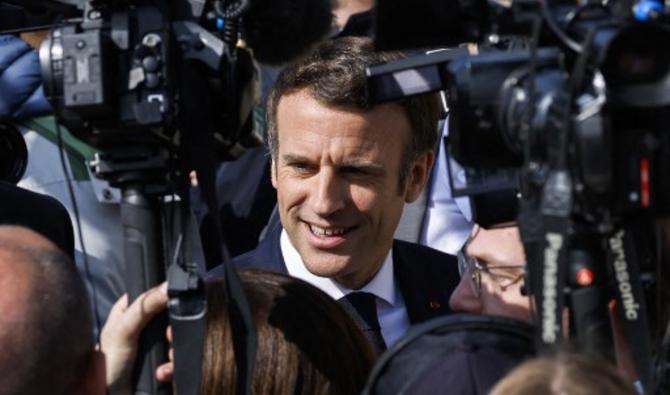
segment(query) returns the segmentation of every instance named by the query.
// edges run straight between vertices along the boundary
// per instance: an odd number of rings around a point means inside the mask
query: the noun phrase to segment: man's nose
[[[475,314],[481,314],[483,310],[483,306],[479,297],[476,296],[472,289],[469,278],[467,273],[462,276],[460,281],[450,297],[449,301],[449,305],[452,311],[459,312],[465,312]]]
[[[312,202],[311,206],[315,213],[323,217],[326,217],[344,208],[346,203],[347,195],[349,193],[347,183],[337,175],[335,170],[331,168],[323,168],[319,173],[316,179],[315,189],[312,194]]]

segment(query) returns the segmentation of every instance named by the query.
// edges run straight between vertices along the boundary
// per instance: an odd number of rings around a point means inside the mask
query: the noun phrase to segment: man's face
[[[277,113],[278,153],[272,164],[272,181],[277,191],[279,212],[282,224],[309,271],[315,275],[333,278],[346,287],[357,289],[366,284],[379,269],[392,244],[393,236],[405,203],[416,199],[424,186],[432,161],[432,153],[424,154],[414,161],[403,186],[399,189],[399,177],[403,153],[410,141],[410,125],[402,109],[394,104],[380,105],[366,112],[322,105],[312,98],[306,89],[281,97]]]
[[[476,228],[466,250],[466,254],[476,259],[482,267],[486,268],[480,272],[481,285],[479,298],[474,292],[471,282],[471,273],[464,273],[459,284],[450,297],[450,305],[452,310],[478,314],[494,315],[523,320],[531,320],[530,302],[528,297],[521,295],[520,289],[523,284],[522,276],[525,271],[521,268],[501,268],[501,266],[519,266],[524,264],[525,256],[517,227],[504,228],[487,230],[482,228]]]

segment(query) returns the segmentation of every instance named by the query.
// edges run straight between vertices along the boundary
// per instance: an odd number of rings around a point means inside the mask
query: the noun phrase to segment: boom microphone
[[[250,9],[243,15],[242,26],[242,34],[249,47],[253,49],[255,58],[260,62],[275,65],[281,64],[296,58],[309,50],[313,45],[326,37],[331,30],[333,17],[330,0],[251,0]]]

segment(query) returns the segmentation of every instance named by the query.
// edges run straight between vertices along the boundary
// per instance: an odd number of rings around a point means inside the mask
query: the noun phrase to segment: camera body
[[[168,23],[158,8],[144,6],[129,10],[97,10],[90,7],[81,23],[70,23],[52,31],[40,48],[40,57],[46,93],[57,106],[56,110],[64,124],[79,138],[97,147],[104,147],[112,144],[125,145],[131,143],[153,143],[161,138],[172,123],[174,96],[174,87],[169,84],[171,76],[169,53],[170,39],[168,35]],[[105,12],[111,12],[109,16],[105,17]]]
[[[608,302],[615,298],[623,309],[622,319],[639,377],[645,387],[655,391],[654,380],[667,382],[670,372],[667,368],[652,375],[652,327],[668,325],[660,309],[665,266],[657,244],[661,238],[656,219],[670,212],[669,178],[670,142],[670,53],[661,43],[670,41],[670,8],[660,1],[532,1],[463,0],[446,2],[424,0],[420,11],[395,0],[378,2],[376,40],[381,49],[397,49],[441,45],[468,45],[468,54],[429,55],[390,64],[370,66],[368,73],[370,92],[377,101],[396,100],[399,96],[444,91],[449,110],[447,165],[453,197],[470,196],[474,222],[486,227],[516,222],[520,229],[527,261],[526,290],[535,298],[536,339],[539,349],[550,352],[561,348],[563,307],[570,306],[572,335],[579,348],[613,358]],[[647,305],[657,310],[647,315]]]
[[[575,216],[593,223],[625,218],[646,209],[656,213],[667,213],[670,208],[667,184],[668,137],[664,125],[670,121],[670,60],[668,52],[652,43],[648,37],[655,37],[662,41],[670,39],[670,30],[662,25],[637,23],[622,27],[604,24],[591,36],[581,78],[577,82],[571,69],[579,60],[557,48],[539,48],[534,55],[528,50],[492,51],[455,60],[445,67],[448,103],[452,111],[450,118],[450,153],[460,163],[469,169],[524,168],[541,180],[548,171],[547,166],[558,156],[565,156],[565,166],[570,169],[575,187]]]
[[[79,1],[77,7],[81,9],[81,18],[67,20],[55,25],[40,49],[40,60],[45,90],[60,121],[78,138],[99,149],[123,149],[139,145],[156,146],[176,150],[182,142],[186,122],[179,119],[185,108],[184,100],[198,101],[201,113],[213,130],[215,150],[222,160],[231,159],[243,152],[245,146],[257,146],[262,139],[254,127],[252,111],[257,99],[256,90],[258,76],[250,51],[237,47],[237,25],[232,16],[226,20],[214,10],[217,2],[136,0],[132,1]],[[187,67],[194,69],[198,79],[207,81],[199,86],[189,85],[184,76]]]
[[[424,56],[370,68],[369,77],[371,92],[379,101],[444,89],[449,109],[449,153],[464,169],[466,184],[452,183],[453,196],[471,196],[475,222],[489,227],[516,219],[519,198],[545,183],[549,164],[561,156],[574,179],[576,200],[573,214],[592,223],[614,218],[622,219],[641,211],[665,213],[670,207],[666,189],[667,137],[663,125],[669,121],[670,95],[670,54],[657,43],[670,39],[667,18],[661,9],[625,1],[604,3],[593,1],[578,4],[568,1],[539,2],[524,0],[506,3],[495,1],[460,1],[445,3],[426,0],[416,7],[389,0],[378,4],[376,42],[380,48],[392,49],[438,45],[460,45],[478,42],[478,52],[451,56]],[[422,84],[406,82],[407,69],[420,75]],[[502,202],[494,214],[478,201],[489,204],[493,201]],[[649,11],[640,17],[640,7]],[[652,19],[649,9],[657,10]]]

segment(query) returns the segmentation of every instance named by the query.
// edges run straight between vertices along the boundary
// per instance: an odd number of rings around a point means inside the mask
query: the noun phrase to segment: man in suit
[[[393,235],[406,202],[414,201],[425,187],[434,157],[438,104],[435,96],[419,96],[392,103],[372,104],[366,93],[365,66],[399,58],[399,54],[375,52],[370,39],[348,37],[325,42],[310,55],[285,68],[279,76],[268,102],[268,124],[272,182],[277,191],[280,224],[271,229],[258,247],[233,261],[239,267],[251,267],[286,273],[312,283],[342,303],[357,320],[357,314],[380,333],[386,346],[394,343],[410,325],[449,313],[448,299],[459,279],[455,257],[426,247],[394,240]],[[359,296],[372,299],[374,314],[369,314],[367,303],[358,303]],[[209,273],[215,276],[223,273],[219,266]]]

